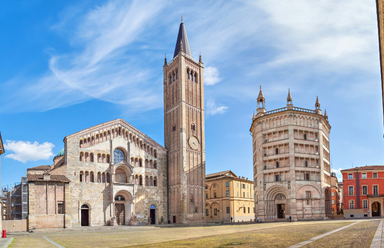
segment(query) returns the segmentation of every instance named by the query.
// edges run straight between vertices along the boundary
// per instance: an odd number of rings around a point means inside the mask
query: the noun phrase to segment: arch
[[[90,153],[90,162],[94,162],[94,154],[92,153]]]
[[[80,156],[79,159],[80,161],[84,161],[84,153],[82,152],[80,152]]]
[[[149,180],[150,186],[153,186],[153,177],[151,176],[150,175]]]
[[[312,189],[313,190],[317,193],[317,195],[313,194],[312,198],[320,198],[321,194],[320,190],[312,185],[308,184],[307,185],[303,185],[298,189],[296,194],[296,198],[304,198],[305,196],[305,190],[307,190],[307,191]]]
[[[157,187],[157,178],[155,175],[153,182],[153,186]]]
[[[157,158],[157,151],[158,150],[154,149],[154,157]]]
[[[102,178],[101,182],[104,183],[105,183],[105,172],[103,172],[102,175],[101,180]]]
[[[84,180],[84,172],[82,171],[80,171],[79,178],[80,182],[83,182]]]
[[[101,183],[101,174],[99,171],[97,174],[97,182],[100,183]]]
[[[142,176],[141,174],[139,177],[139,185],[143,185],[143,181]]]
[[[115,182],[120,183],[127,183],[129,182],[129,178],[131,174],[131,171],[127,169],[127,166],[120,166],[116,168],[115,173]]]
[[[110,155],[108,153],[106,156],[106,163],[110,163]]]
[[[142,159],[140,157],[139,162],[139,167],[143,167]]]
[[[109,183],[111,182],[110,174],[108,171],[106,174],[106,182]]]
[[[80,219],[81,225],[82,226],[90,226],[91,220],[91,205],[88,203],[83,203],[81,206],[79,212],[80,210],[81,221]]]
[[[277,185],[275,185],[268,189],[265,194],[264,197],[265,200],[275,200],[276,195],[281,193],[282,194],[284,195],[287,200],[288,198],[287,196],[289,195],[288,190],[288,189],[283,186]]]
[[[145,177],[145,186],[149,186],[149,179],[147,174]]]
[[[101,154],[99,152],[97,155],[97,162],[100,163],[102,162]]]
[[[80,139],[79,144],[80,148],[83,148],[83,141],[81,140]]]
[[[190,71],[188,67],[187,70],[187,78],[190,79]]]
[[[99,134],[96,134],[96,144],[100,143],[99,142]]]
[[[123,161],[126,161],[126,154],[125,150],[119,147],[114,150],[113,156],[114,164],[117,164]]]
[[[90,182],[94,182],[94,173],[92,170],[90,173]]]
[[[89,162],[89,153],[87,152],[85,152],[85,162]]]
[[[157,169],[157,161],[155,159],[154,164],[154,169]]]

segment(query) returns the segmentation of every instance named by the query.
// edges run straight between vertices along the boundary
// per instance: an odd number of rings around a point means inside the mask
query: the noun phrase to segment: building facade
[[[384,217],[383,209],[384,187],[384,166],[362,166],[364,167],[359,167],[343,170],[341,172],[343,176],[343,186],[344,218],[350,218],[379,217]]]
[[[324,116],[320,109],[320,102],[316,98],[315,110],[306,109],[293,106],[290,91],[288,94],[286,107],[269,111],[265,110],[265,99],[261,87],[257,101],[257,114],[254,113],[250,130],[252,134],[253,148],[253,158],[256,216],[263,220],[286,218],[292,216],[293,220],[308,219],[321,219],[332,215],[331,202],[330,155],[330,143],[329,136],[331,127],[325,109]]]
[[[171,219],[172,223],[200,223],[205,221],[204,211],[205,207],[204,187],[205,183],[205,141],[204,108],[204,97],[203,64],[200,57],[199,62],[193,59],[184,23],[182,21],[180,26],[173,58],[168,64],[166,58],[163,69],[164,79],[164,117],[165,147],[168,151],[169,215]]]
[[[341,203],[340,202],[340,192],[338,180],[334,173],[332,173],[331,176],[331,190],[332,208],[332,215],[335,216],[339,214],[340,212]]]
[[[253,181],[243,177],[237,177],[231,170],[206,175],[205,189],[206,207],[206,222],[219,222],[224,223],[235,222],[254,221],[255,217],[254,201]]]

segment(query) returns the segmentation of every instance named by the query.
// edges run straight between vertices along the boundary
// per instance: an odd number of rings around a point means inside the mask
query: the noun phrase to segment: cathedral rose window
[[[114,164],[116,164],[120,162],[125,160],[125,156],[123,151],[119,149],[115,149],[114,152]]]

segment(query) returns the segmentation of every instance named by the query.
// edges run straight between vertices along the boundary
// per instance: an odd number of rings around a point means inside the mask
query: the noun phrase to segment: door
[[[156,212],[155,211],[157,210],[153,209],[150,209],[150,212],[151,224],[156,224]]]
[[[376,202],[375,201],[372,205],[372,216],[380,216],[380,203]]]
[[[125,225],[125,206],[124,204],[120,204],[116,203],[115,206],[115,213],[116,221],[117,225]]]
[[[173,223],[176,223],[176,216],[173,216]]]
[[[285,218],[285,204],[277,204],[277,212],[278,218]]]
[[[81,209],[81,226],[89,226],[89,214],[88,209]]]

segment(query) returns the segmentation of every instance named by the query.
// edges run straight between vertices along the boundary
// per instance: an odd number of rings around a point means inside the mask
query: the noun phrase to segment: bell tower
[[[163,66],[164,96],[164,129],[165,147],[168,152],[168,219],[173,223],[198,223],[205,222],[205,151],[204,99],[203,78],[203,65],[200,54],[199,62],[193,59],[183,19],[181,20],[173,58],[168,64],[166,58]]]

